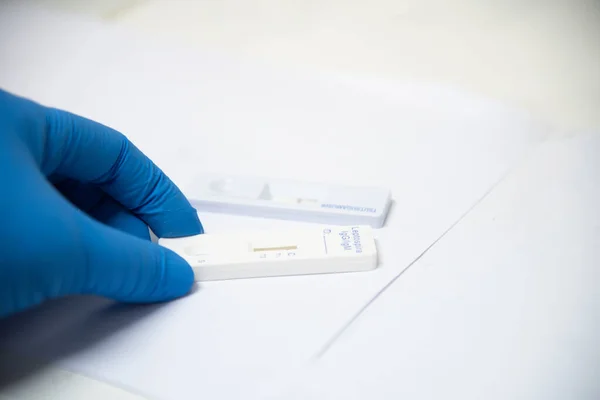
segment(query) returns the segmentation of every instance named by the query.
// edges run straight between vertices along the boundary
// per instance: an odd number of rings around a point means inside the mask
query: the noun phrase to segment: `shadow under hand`
[[[135,305],[118,303],[102,298],[81,296],[51,301],[35,309],[27,311],[0,321],[0,390],[19,382],[57,361],[92,347],[143,319],[163,307],[165,303],[146,305]]]

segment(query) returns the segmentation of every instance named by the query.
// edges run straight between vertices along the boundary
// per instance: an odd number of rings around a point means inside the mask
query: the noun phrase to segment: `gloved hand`
[[[195,210],[168,177],[120,133],[105,126],[66,112],[46,107],[0,90],[0,318],[39,304],[48,299],[77,294],[92,294],[127,302],[153,302],[169,300],[187,294],[193,283],[193,273],[189,265],[174,253],[151,242],[148,227],[159,237],[175,237],[202,233],[203,229]]]

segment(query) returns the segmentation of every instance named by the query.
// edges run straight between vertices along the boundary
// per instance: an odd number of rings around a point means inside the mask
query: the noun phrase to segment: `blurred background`
[[[563,129],[597,129],[600,125],[600,0],[368,0],[46,0],[25,0],[47,8],[75,13],[131,28],[151,38],[203,50],[210,50],[269,63],[346,74],[399,80],[426,81],[454,85],[466,90],[495,98],[505,103],[528,110],[536,116]]]

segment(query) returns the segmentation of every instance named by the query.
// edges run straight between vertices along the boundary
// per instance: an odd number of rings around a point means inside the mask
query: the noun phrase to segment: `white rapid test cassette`
[[[374,228],[383,227],[391,202],[391,195],[388,189],[373,187],[359,187],[270,179],[236,176],[212,175],[198,175],[185,190],[186,196],[199,211],[214,212],[249,216],[295,220],[324,224],[347,225],[368,225]]]
[[[280,231],[234,232],[226,234],[204,234],[180,238],[159,239],[159,244],[174,251],[186,260],[193,268],[196,281],[204,281],[309,274],[368,271],[377,267],[377,249],[371,226],[332,226]]]

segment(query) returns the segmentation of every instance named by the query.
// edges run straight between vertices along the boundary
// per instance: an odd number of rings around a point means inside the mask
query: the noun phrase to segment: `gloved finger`
[[[69,179],[60,182],[54,185],[71,203],[98,221],[104,224],[115,228],[143,239],[150,240],[150,235],[148,227],[146,224],[96,186],[89,184],[85,184]]]
[[[165,248],[100,223],[75,207],[56,191],[39,173],[32,164],[29,169],[24,161],[20,167],[6,171],[7,181],[16,185],[5,200],[11,209],[0,227],[1,244],[0,261],[0,317],[38,304],[47,299],[76,294],[93,294],[129,302],[153,302],[169,300],[187,294],[193,283],[193,272],[188,264],[179,256]],[[18,186],[16,182],[28,182]]]
[[[96,220],[108,226],[112,227],[121,231],[145,240],[150,240],[150,234],[148,226],[141,220],[114,200],[106,195],[101,202],[87,213]]]
[[[98,186],[87,183],[83,183],[69,178],[64,178],[55,183],[50,180],[61,194],[65,197],[74,205],[84,212],[88,213],[103,202],[109,196],[100,188]]]
[[[201,233],[203,229],[196,212],[185,197],[169,178],[122,134],[110,128],[82,117],[59,110],[48,108],[46,117],[44,165],[42,169],[48,173],[67,177],[85,183],[95,184],[138,217],[147,223],[159,237],[184,236]]]

